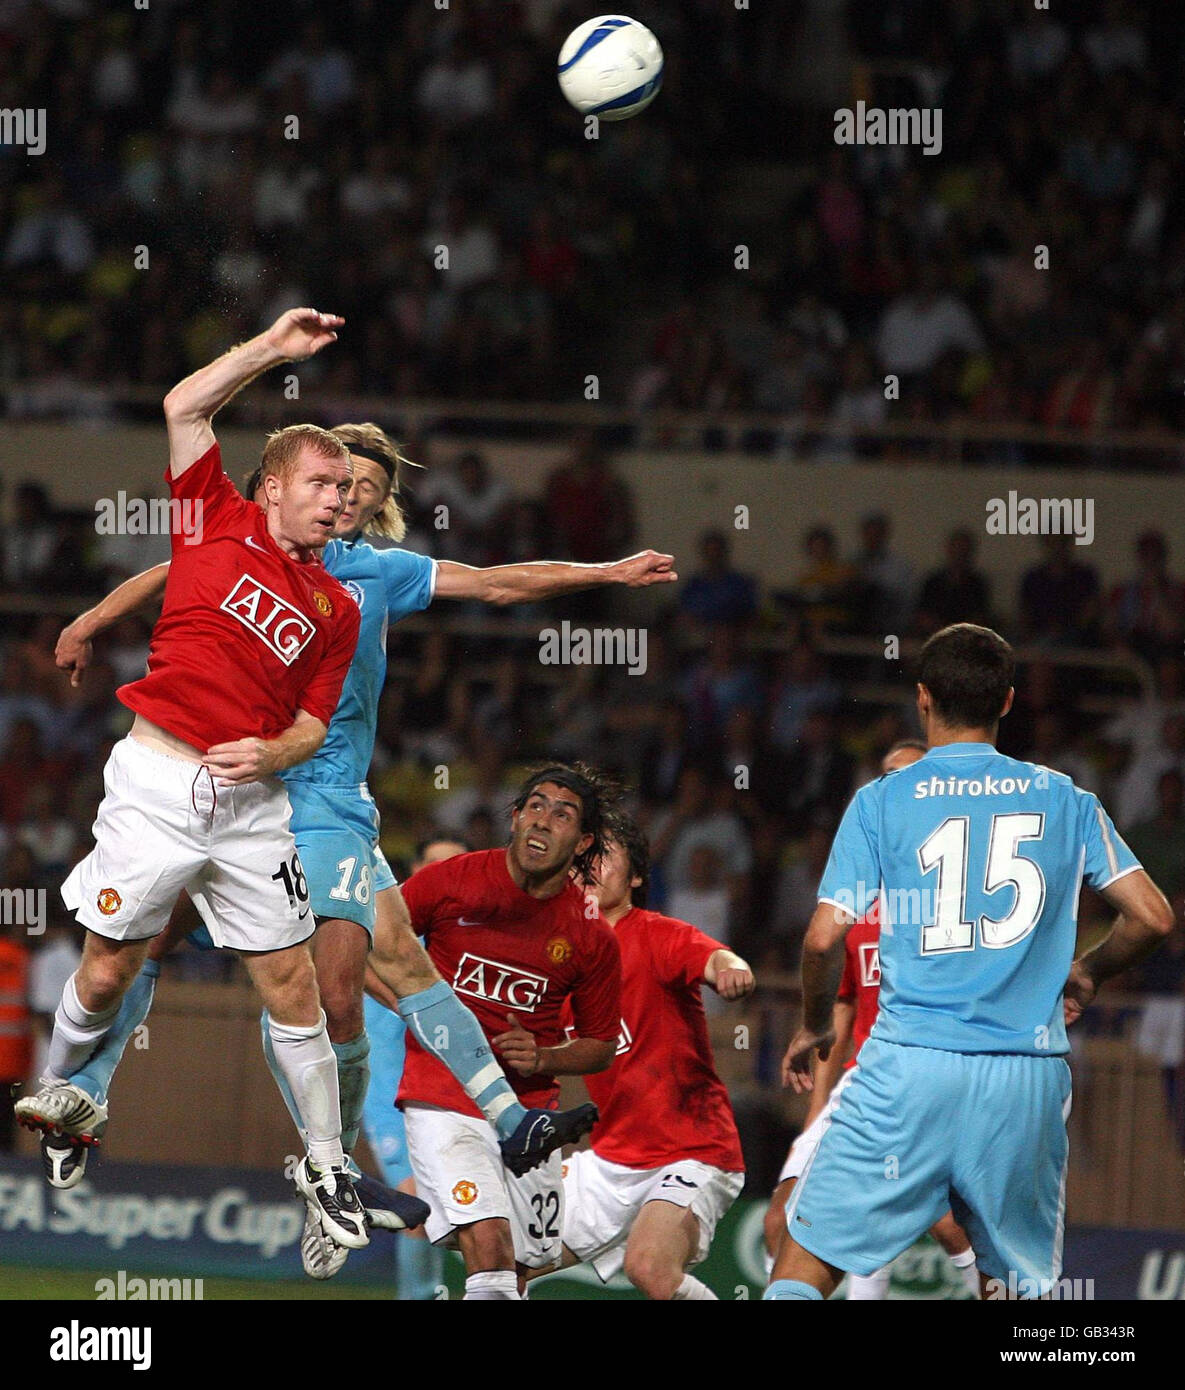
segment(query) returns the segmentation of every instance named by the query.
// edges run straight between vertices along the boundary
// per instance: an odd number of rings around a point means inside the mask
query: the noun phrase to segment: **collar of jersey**
[[[998,751],[993,745],[986,743],[959,742],[953,744],[943,745],[929,749],[925,757],[930,758],[944,757],[949,758],[980,756],[986,753],[994,753]]]

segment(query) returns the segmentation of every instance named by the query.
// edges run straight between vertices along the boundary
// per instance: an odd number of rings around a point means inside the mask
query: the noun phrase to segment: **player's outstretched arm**
[[[169,566],[166,561],[124,581],[94,607],[80,615],[64,628],[59,635],[55,649],[55,661],[58,668],[71,672],[71,686],[78,687],[93,656],[93,639],[123,618],[158,603],[165,589]]]
[[[266,739],[251,737],[209,747],[203,760],[221,785],[235,785],[261,779],[308,760],[322,745],[327,734],[327,725],[304,710],[299,710],[292,725],[274,738]]]
[[[570,563],[545,560],[488,567],[473,567],[450,561],[438,562],[434,597],[462,600],[475,600],[496,605],[538,601],[595,587],[613,584],[640,587],[677,581],[673,556],[647,550],[618,561],[599,564]]]
[[[335,330],[345,322],[342,318],[305,307],[288,310],[266,331],[232,349],[174,386],[163,401],[170,446],[170,470],[173,477],[180,476],[216,443],[211,422],[217,411],[258,375],[283,362],[304,360],[338,338]]]
[[[704,981],[715,990],[721,998],[730,1001],[742,999],[754,991],[756,983],[752,970],[742,958],[726,948],[720,948],[712,953],[704,969]]]
[[[1137,963],[1159,946],[1174,927],[1174,913],[1165,896],[1143,869],[1126,874],[1101,890],[1102,897],[1120,914],[1108,936],[1093,949],[1074,962],[1065,987],[1064,1010],[1066,1024],[1077,1021],[1104,982]]]

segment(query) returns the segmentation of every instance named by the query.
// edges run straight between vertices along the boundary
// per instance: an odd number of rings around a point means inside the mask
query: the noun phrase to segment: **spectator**
[[[1153,880],[1170,899],[1185,890],[1185,779],[1179,769],[1170,766],[1159,778],[1156,787],[1156,814],[1150,819],[1133,825],[1124,833],[1127,843]]]
[[[839,558],[834,532],[827,525],[815,525],[806,532],[803,544],[806,562],[789,594],[777,596],[803,613],[813,633],[828,631],[848,631],[852,629],[857,600],[858,576],[855,569]]]
[[[1047,557],[1042,563],[1027,570],[1022,577],[1020,596],[1020,615],[1025,640],[1054,645],[1094,645],[1098,642],[1101,611],[1099,578],[1095,567],[1076,560],[1077,548],[1073,535],[1059,534],[1044,536],[1041,543]]]
[[[804,834],[813,817],[823,815],[837,822],[851,794],[854,767],[852,758],[841,747],[834,715],[827,709],[815,709],[804,721],[801,740],[787,755],[785,789],[779,809],[792,836]]]
[[[690,716],[690,735],[695,744],[700,745],[718,739],[735,711],[743,709],[756,713],[762,706],[762,688],[756,672],[742,655],[740,635],[734,625],[718,621],[709,628],[707,652],[688,674],[682,691]]]
[[[549,538],[565,558],[581,562],[599,562],[619,558],[628,551],[635,533],[632,496],[626,483],[615,473],[590,435],[584,434],[577,440],[569,462],[555,469],[548,478],[546,502]]]
[[[436,541],[436,553],[441,558],[477,566],[485,566],[496,561],[500,547],[506,543],[504,534],[512,504],[511,495],[505,483],[492,476],[483,455],[474,449],[460,455],[453,467],[433,473],[427,486],[425,503],[429,511],[429,524]]]
[[[925,637],[953,623],[966,622],[987,625],[991,622],[989,603],[990,589],[988,579],[974,567],[976,540],[970,531],[960,528],[950,533],[946,545],[946,564],[926,577],[922,584],[917,607],[916,624],[920,634]]]
[[[910,376],[930,371],[946,353],[953,349],[965,353],[980,352],[984,346],[982,335],[972,313],[956,295],[940,291],[938,273],[931,261],[924,261],[918,272],[918,288],[898,297],[887,308],[879,328],[877,343],[880,362],[887,371]]]
[[[705,624],[725,623],[742,625],[755,616],[757,609],[757,587],[753,578],[732,568],[730,561],[730,548],[727,536],[720,529],[703,532],[700,538],[701,568],[692,574],[680,592],[678,604],[681,613],[696,623]]]
[[[770,701],[770,731],[772,742],[782,752],[789,752],[799,739],[807,718],[819,709],[829,710],[837,706],[841,698],[841,687],[829,674],[823,656],[807,642],[798,642],[779,662],[779,670]]]
[[[674,806],[658,813],[651,830],[652,862],[659,868],[668,896],[692,886],[691,858],[696,848],[707,847],[718,856],[731,902],[739,900],[744,886],[744,878],[751,866],[751,849],[744,825],[730,805],[732,783],[691,764],[682,773]]]
[[[1157,815],[1160,782],[1164,774],[1173,770],[1185,777],[1185,717],[1172,715],[1165,719],[1157,745],[1133,757],[1117,788],[1115,796],[1115,818],[1122,832]]]
[[[862,626],[864,630],[876,634],[903,634],[908,628],[912,615],[912,605],[916,583],[912,567],[900,556],[890,551],[891,521],[883,511],[866,515],[861,524],[861,547],[853,558],[853,566],[868,593],[868,601]]]
[[[1179,656],[1185,628],[1185,584],[1168,573],[1168,545],[1162,532],[1150,530],[1141,534],[1136,543],[1137,572],[1113,590],[1110,600],[1112,630],[1120,641],[1148,660],[1154,661],[1163,655]]]

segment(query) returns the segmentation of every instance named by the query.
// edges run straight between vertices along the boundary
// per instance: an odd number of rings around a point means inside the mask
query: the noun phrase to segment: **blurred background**
[[[672,593],[598,593],[528,611],[445,606],[394,629],[372,781],[393,865],[407,865],[417,840],[443,829],[480,848],[502,843],[514,781],[534,759],[591,757],[623,774],[653,841],[655,904],[747,955],[762,985],[750,1007],[711,1015],[750,1165],[747,1197],[765,1196],[803,1111],[775,1082],[797,1001],[796,959],[832,834],[847,801],[895,739],[915,731],[907,664],[920,639],[951,620],[993,623],[1020,651],[1016,708],[1002,725],[1002,750],[1056,768],[1097,793],[1180,915],[1171,942],[1094,1006],[1076,1035],[1070,1220],[1135,1270],[1127,1296],[1166,1296],[1137,1232],[1185,1232],[1185,525],[1180,504],[1185,396],[1185,215],[1179,167],[1185,40],[1171,6],[1096,0],[1038,11],[1029,0],[792,0],[744,9],[724,0],[634,4],[668,56],[663,92],[645,114],[589,137],[554,83],[555,53],[590,7],[545,0],[243,5],[156,0],[144,12],[74,0],[0,2],[0,106],[45,111],[45,153],[0,144],[0,574],[0,886],[47,890],[50,929],[2,928],[25,973],[29,1030],[42,1039],[78,945],[56,890],[88,845],[107,752],[131,722],[112,692],[144,668],[152,615],[110,632],[78,691],[53,666],[59,628],[118,581],[168,556],[167,536],[97,533],[96,505],[117,495],[163,496],[162,395],[175,381],[295,305],[310,303],[347,317],[340,341],[313,362],[257,381],[217,421],[227,467],[236,477],[257,463],[263,430],[294,421],[377,420],[422,464],[405,489],[411,548],[477,565],[538,558],[606,561],[645,546],[675,551],[682,582]],[[130,1053],[113,1095],[119,1118],[95,1181],[123,1160],[275,1168],[293,1141],[258,1054],[254,1007],[234,958],[185,951],[166,966],[148,1048]],[[541,665],[539,633],[561,621],[646,629],[647,670]],[[836,112],[856,105],[942,109],[941,150],[835,143]],[[1089,535],[996,534],[986,520],[1010,496],[1076,502]],[[1085,892],[1079,919],[1084,946],[1108,925],[1102,905]],[[194,1045],[214,1025],[236,1040],[216,1064]]]

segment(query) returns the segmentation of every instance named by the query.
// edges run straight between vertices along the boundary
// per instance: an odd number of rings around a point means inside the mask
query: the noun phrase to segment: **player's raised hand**
[[[675,582],[679,578],[674,568],[674,560],[672,555],[646,550],[616,562],[611,567],[616,581],[631,587],[644,587],[657,583]]]
[[[524,1029],[515,1014],[507,1014],[507,1021],[510,1026],[509,1030],[493,1039],[493,1044],[508,1065],[521,1075],[526,1076],[533,1075],[538,1070],[539,1060],[538,1046],[534,1037]]]
[[[337,339],[336,329],[344,324],[345,320],[339,316],[319,312],[311,308],[294,308],[281,315],[267,332],[266,337],[271,346],[286,359],[294,361],[304,360]]]
[[[715,985],[716,991],[721,998],[730,1001],[739,1000],[752,993],[755,988],[755,978],[751,970],[745,967],[723,969],[718,972]]]
[[[91,640],[82,636],[77,621],[66,626],[59,635],[55,648],[55,662],[57,667],[70,672],[70,685],[76,688],[81,684],[85,669],[90,665],[93,658],[93,645]]]
[[[1089,973],[1078,961],[1073,961],[1065,986],[1063,1004],[1065,1025],[1068,1027],[1077,1021],[1094,998],[1097,988]]]
[[[250,737],[217,745],[208,749],[203,759],[218,785],[236,785],[261,779],[274,773],[278,765],[274,749],[268,742],[260,738]]]
[[[799,1094],[813,1090],[812,1055],[817,1049],[820,1060],[826,1060],[836,1036],[831,1028],[819,1035],[801,1027],[790,1043],[782,1063],[782,1086],[791,1087]]]

